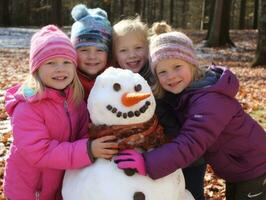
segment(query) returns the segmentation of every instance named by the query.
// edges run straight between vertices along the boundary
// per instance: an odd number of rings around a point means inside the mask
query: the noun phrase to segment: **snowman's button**
[[[124,169],[124,173],[128,176],[133,176],[136,172],[136,170],[132,169],[127,168],[129,169]]]
[[[133,200],[145,200],[145,194],[142,192],[135,192],[133,198]]]

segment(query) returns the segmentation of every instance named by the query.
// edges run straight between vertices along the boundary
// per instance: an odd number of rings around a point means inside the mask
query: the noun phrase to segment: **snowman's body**
[[[62,193],[64,200],[194,200],[189,191],[185,190],[185,183],[181,168],[177,170],[173,173],[160,179],[154,180],[147,176],[142,176],[136,173],[131,176],[126,175],[122,169],[121,171],[113,161],[102,159],[97,159],[95,163],[82,169],[74,170],[67,170],[64,177]],[[151,93],[150,88],[145,80],[139,75],[127,70],[117,69],[110,67],[97,78],[88,100],[88,107],[90,114],[93,123],[97,124],[118,125],[133,124],[147,121],[152,118],[155,108],[155,101],[152,95],[133,104],[125,103],[126,100],[121,101],[119,100],[127,94],[135,92],[140,93]],[[123,116],[123,113],[129,113],[130,112],[137,113],[132,116]],[[116,112],[111,112],[110,106],[116,108]],[[148,102],[146,108],[141,110]],[[121,116],[116,114],[122,112]],[[142,113],[138,113],[139,109]],[[141,90],[139,86],[141,84]]]

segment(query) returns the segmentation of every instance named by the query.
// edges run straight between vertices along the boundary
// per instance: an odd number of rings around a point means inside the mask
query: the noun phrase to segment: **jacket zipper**
[[[71,142],[72,140],[72,127],[70,114],[68,108],[68,104],[66,100],[64,100],[64,109],[67,115],[68,120],[70,127],[70,135],[69,138]]]

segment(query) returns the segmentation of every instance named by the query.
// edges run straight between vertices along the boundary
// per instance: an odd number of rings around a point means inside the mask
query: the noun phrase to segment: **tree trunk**
[[[124,0],[120,0],[120,19],[123,19],[124,17]]]
[[[258,32],[258,36],[256,54],[251,66],[254,67],[261,65],[265,65],[263,66],[266,67],[266,11],[265,13],[266,7],[266,3],[265,1],[261,1],[260,12]]]
[[[235,46],[233,42],[231,40],[229,34],[230,16],[231,4],[231,0],[216,0],[214,12],[214,14],[211,26],[209,28],[209,36],[205,46],[212,47],[227,46],[225,45],[231,46]]]
[[[204,29],[205,15],[205,0],[203,0],[202,5],[201,20],[200,26],[200,30],[203,30]]]
[[[51,1],[52,3],[52,22],[56,24],[56,25],[60,27],[61,25],[62,27],[62,0],[53,0]]]
[[[1,0],[1,11],[2,15],[1,13],[2,22],[3,26],[10,26],[11,24],[10,13],[9,4],[9,0]]]
[[[183,0],[182,3],[183,4],[182,7],[182,18],[181,27],[185,29],[187,28],[187,20],[186,15],[187,17],[187,12],[188,8],[189,0]]]
[[[146,0],[142,0],[143,3],[141,13],[142,19],[145,19],[147,22],[146,11],[145,13],[146,7]]]
[[[140,15],[141,13],[141,0],[135,0],[135,5],[134,10],[135,14]]]
[[[160,0],[160,20],[163,20],[164,8],[164,0]]]
[[[241,0],[240,8],[240,12],[239,25],[239,29],[245,29],[245,22],[246,8],[246,0]]]
[[[103,8],[107,13],[109,21],[111,21],[112,23],[113,15],[112,17],[111,6],[111,1],[103,1]]]
[[[174,1],[172,0],[170,0],[170,18],[169,22],[170,20],[170,25],[174,24],[173,23],[173,19],[174,13],[173,15],[174,11]]]
[[[214,11],[215,7],[216,0],[211,0],[213,1],[208,1],[209,5],[208,11],[209,9],[209,14],[208,19],[209,17],[208,22],[208,29],[207,34],[205,40],[208,40],[210,33],[211,28],[210,28],[212,24],[215,10]]]
[[[254,14],[253,25],[253,29],[257,29],[258,25],[258,16],[259,4],[259,0],[255,0],[254,3]]]

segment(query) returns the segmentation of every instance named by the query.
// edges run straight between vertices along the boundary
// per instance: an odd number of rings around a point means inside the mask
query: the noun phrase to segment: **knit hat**
[[[154,71],[157,64],[162,60],[171,58],[184,60],[185,61],[193,65],[198,66],[198,62],[192,40],[189,38],[184,34],[180,32],[173,32],[163,33],[161,34],[153,37],[150,42],[150,59],[151,69]]]
[[[73,18],[76,22],[72,25],[71,34],[71,40],[75,47],[76,48],[87,46],[94,46],[108,52],[110,47],[111,41],[112,28],[110,23],[107,17],[107,13],[103,10],[99,8],[92,9],[88,9],[85,5],[81,4],[75,6],[72,10],[71,14]]]
[[[33,35],[31,39],[30,54],[30,72],[32,73],[36,71],[44,62],[50,59],[57,57],[62,57],[71,60],[76,66],[77,64],[77,56],[76,51],[73,46],[70,40],[66,34],[62,32],[59,28],[53,25],[47,25]]]

